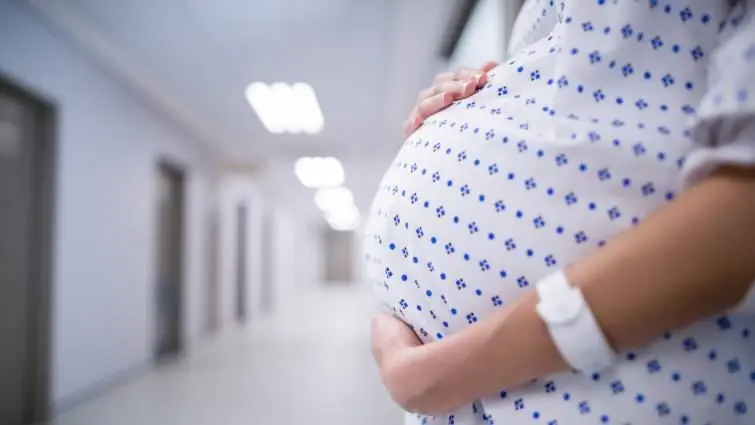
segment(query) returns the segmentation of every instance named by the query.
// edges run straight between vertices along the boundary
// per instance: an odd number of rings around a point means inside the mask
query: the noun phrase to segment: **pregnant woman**
[[[379,295],[390,312],[373,320],[373,351],[388,391],[408,411],[407,424],[531,424],[755,424],[755,297],[747,294],[755,278],[755,14],[755,1],[533,0],[526,3],[515,27],[510,62],[438,77],[404,127],[409,136],[379,187],[366,231],[366,263]]]

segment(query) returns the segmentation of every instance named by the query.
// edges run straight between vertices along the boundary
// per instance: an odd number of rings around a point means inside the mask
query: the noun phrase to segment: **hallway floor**
[[[402,413],[391,401],[381,385],[370,355],[368,341],[369,319],[372,306],[370,293],[352,289],[333,289],[297,297],[273,318],[254,323],[250,330],[207,343],[182,360],[159,367],[109,392],[62,413],[53,421],[54,425],[322,425],[389,425],[402,423]]]

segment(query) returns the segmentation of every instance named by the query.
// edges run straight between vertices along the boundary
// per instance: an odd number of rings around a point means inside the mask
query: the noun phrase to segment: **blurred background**
[[[401,127],[419,93],[439,72],[462,65],[478,66],[487,60],[504,60],[508,35],[522,1],[509,0],[130,0],[0,0],[0,425],[47,423],[70,425],[398,424],[403,416],[384,392],[368,349],[369,320],[375,306],[361,267],[360,230],[381,177],[402,143]]]

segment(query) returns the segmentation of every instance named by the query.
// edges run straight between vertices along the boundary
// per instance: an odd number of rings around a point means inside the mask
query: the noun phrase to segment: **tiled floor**
[[[56,418],[55,425],[367,425],[389,425],[402,423],[402,413],[393,405],[381,385],[370,356],[367,335],[371,305],[370,295],[352,290],[331,290],[300,296],[274,319],[256,323],[249,331],[229,336],[211,343],[179,362],[163,366],[101,396],[63,413]]]

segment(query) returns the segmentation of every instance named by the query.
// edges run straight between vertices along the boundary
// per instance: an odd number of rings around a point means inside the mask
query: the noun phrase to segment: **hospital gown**
[[[553,1],[527,1],[514,28],[510,60],[491,70],[488,84],[469,97],[436,114],[406,140],[379,187],[365,231],[365,263],[381,300],[415,330],[424,343],[433,343],[509,305],[543,277],[599,249],[617,235],[628,230],[722,163],[755,164],[755,35],[754,2],[653,0],[585,0]],[[584,424],[755,424],[755,317],[741,312],[714,317],[687,328],[664,334],[657,342],[635,351],[621,353],[618,363],[604,372],[588,376],[574,372],[549,376],[518,388],[506,389],[449,414],[432,417],[408,414],[406,423],[455,425]]]

